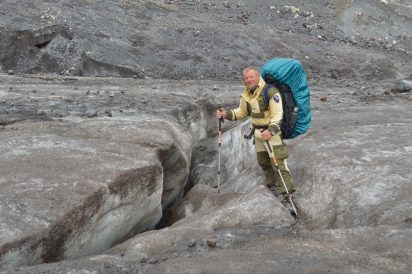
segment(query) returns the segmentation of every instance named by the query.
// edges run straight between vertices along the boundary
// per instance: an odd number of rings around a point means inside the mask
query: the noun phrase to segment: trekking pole
[[[224,121],[224,119],[222,117],[218,119],[218,155],[218,195],[220,192],[220,186],[221,168],[221,136],[222,134],[221,125]],[[218,111],[222,111],[221,109]]]
[[[266,149],[270,156],[272,160],[272,166],[275,165],[274,168],[277,169],[278,172],[284,187],[289,198],[289,200],[293,208],[295,215],[298,216],[296,207],[295,206],[293,202],[287,187],[279,167],[272,149],[267,139],[264,144]]]

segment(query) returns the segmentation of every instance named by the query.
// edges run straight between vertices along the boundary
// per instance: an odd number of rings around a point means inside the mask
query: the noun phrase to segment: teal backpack
[[[282,97],[283,115],[281,126],[282,136],[283,139],[291,139],[306,132],[310,126],[311,121],[310,92],[307,79],[306,74],[302,65],[298,60],[286,58],[277,58],[268,61],[262,66],[261,75],[267,84],[262,92],[263,99],[267,106],[269,103],[270,97],[269,99],[268,91],[270,87],[275,86],[279,91]]]

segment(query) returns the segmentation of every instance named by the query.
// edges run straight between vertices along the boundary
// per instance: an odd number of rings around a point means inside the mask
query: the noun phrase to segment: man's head
[[[257,69],[253,67],[249,67],[243,70],[243,79],[244,83],[248,88],[249,90],[253,92],[258,86],[260,79],[260,75]]]

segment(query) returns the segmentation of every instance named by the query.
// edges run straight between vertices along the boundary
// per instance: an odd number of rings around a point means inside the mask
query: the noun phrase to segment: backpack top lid
[[[307,79],[306,74],[302,65],[298,60],[289,58],[276,58],[268,61],[262,66],[261,73],[262,78],[268,83],[275,81],[286,84],[290,87],[298,109],[297,119],[294,131],[292,135],[292,138],[297,136],[306,132],[310,125],[311,120],[310,99],[310,92]]]

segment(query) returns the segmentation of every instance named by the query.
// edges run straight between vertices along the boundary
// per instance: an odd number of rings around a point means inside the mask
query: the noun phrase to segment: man
[[[226,119],[234,121],[243,119],[250,115],[255,130],[254,135],[258,163],[261,167],[267,180],[267,186],[277,197],[279,193],[283,195],[283,203],[289,210],[293,209],[290,203],[290,199],[285,188],[277,171],[272,166],[270,158],[265,146],[265,142],[268,141],[274,153],[279,168],[290,195],[296,191],[289,170],[287,166],[288,150],[286,145],[281,138],[281,133],[280,124],[283,116],[282,99],[278,91],[275,87],[271,87],[268,91],[269,98],[270,98],[268,107],[263,101],[262,92],[266,84],[257,69],[252,67],[247,67],[243,72],[244,89],[242,93],[239,107],[235,109],[226,111],[223,108],[216,111],[216,115],[218,119]]]

